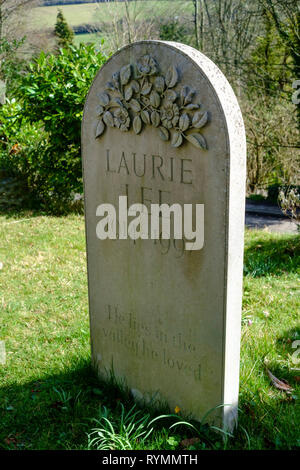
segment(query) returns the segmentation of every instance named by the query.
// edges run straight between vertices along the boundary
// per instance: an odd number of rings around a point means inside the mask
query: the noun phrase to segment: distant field
[[[81,24],[86,24],[98,22],[111,22],[113,18],[118,19],[125,16],[125,4],[122,2],[118,3],[99,3],[101,4],[90,3],[71,5],[46,6],[34,8],[31,15],[31,23],[34,28],[49,27],[54,27],[56,20],[58,9],[62,10],[65,17],[70,26],[75,26]],[[149,1],[132,2],[129,6],[129,15],[139,21],[147,18],[160,17],[180,16],[184,13],[191,13],[193,6],[191,0],[178,1],[174,0],[156,1],[149,0]]]
[[[43,27],[54,28],[56,20],[58,9],[61,9],[69,25],[72,26],[88,23],[87,24],[95,22],[94,16],[96,11],[99,7],[94,3],[89,3],[87,4],[71,5],[51,6],[37,7],[33,9],[31,16],[31,23],[33,28],[43,29]]]
[[[76,45],[80,43],[84,43],[93,42],[97,44],[99,41],[99,46],[100,44],[100,36],[94,33],[89,33],[91,34],[76,34],[74,40],[74,42]]]

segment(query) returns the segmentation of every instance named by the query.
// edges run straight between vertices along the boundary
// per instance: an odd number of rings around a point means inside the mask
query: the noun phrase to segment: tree
[[[37,3],[37,1],[35,0],[0,0],[0,42],[6,35],[5,26],[7,22],[10,17],[19,13],[22,8],[30,6]]]
[[[72,44],[74,36],[74,32],[73,31],[68,25],[63,15],[62,10],[59,10],[57,16],[57,20],[55,26],[55,35],[57,36],[58,46],[64,48],[65,48]]]
[[[5,85],[8,92],[13,91],[15,80],[19,73],[24,61],[17,55],[17,51],[24,42],[24,34],[22,34],[22,24],[24,17],[24,10],[32,7],[37,4],[38,0],[0,0],[0,79]]]
[[[268,12],[274,23],[274,25],[291,58],[291,62],[285,64],[291,71],[295,79],[300,78],[300,5],[299,0],[258,0],[262,8]],[[298,125],[300,130],[300,106],[297,107],[298,119]]]

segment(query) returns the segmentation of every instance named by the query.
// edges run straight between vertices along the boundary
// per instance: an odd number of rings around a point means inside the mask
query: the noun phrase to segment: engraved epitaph
[[[125,380],[137,398],[142,397],[146,400],[152,397],[167,401],[173,410],[177,405],[185,413],[200,419],[209,409],[225,404],[210,414],[210,419],[232,428],[236,417],[238,396],[245,183],[245,135],[242,117],[235,95],[223,74],[207,57],[190,47],[181,44],[156,41],[142,41],[123,48],[111,57],[96,76],[86,100],[82,129],[82,139],[91,336],[93,362],[102,376],[113,368],[116,376]],[[128,196],[128,204],[142,203],[149,207],[151,203],[204,204],[204,247],[197,251],[185,251],[185,240],[133,240],[129,239],[99,240],[96,235],[97,218],[96,209],[100,204],[109,203],[118,207],[119,196]]]

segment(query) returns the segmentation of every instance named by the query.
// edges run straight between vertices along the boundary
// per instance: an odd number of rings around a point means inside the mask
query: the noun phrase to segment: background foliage
[[[79,45],[60,50],[58,54],[40,53],[39,57],[29,64],[28,71],[22,78],[16,95],[17,101],[9,101],[0,109],[1,131],[1,139],[3,143],[0,156],[0,167],[5,168],[9,174],[25,180],[29,189],[34,196],[35,201],[39,201],[44,209],[61,213],[71,200],[73,193],[82,193],[82,173],[80,147],[81,122],[84,102],[89,88],[94,77],[99,68],[106,61],[106,56],[99,52],[97,54],[93,45]]]

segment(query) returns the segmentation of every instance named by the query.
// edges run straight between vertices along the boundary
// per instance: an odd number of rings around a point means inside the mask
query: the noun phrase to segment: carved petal
[[[199,148],[203,149],[207,149],[207,146],[205,138],[199,133],[196,133],[192,134],[186,135],[186,139],[196,147]]]

